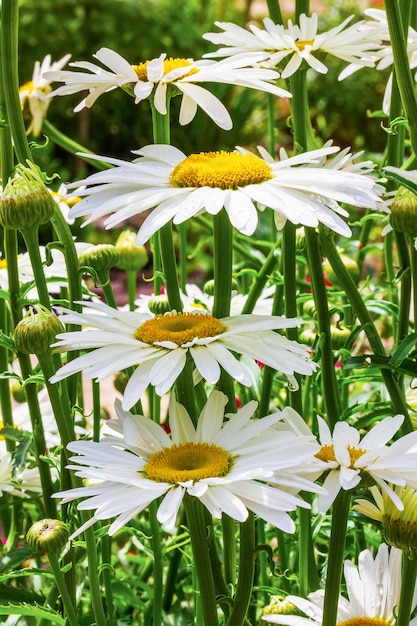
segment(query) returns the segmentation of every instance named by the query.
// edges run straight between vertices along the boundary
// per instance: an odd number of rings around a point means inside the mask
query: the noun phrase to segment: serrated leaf
[[[18,615],[20,616],[29,615],[35,618],[49,621],[53,623],[65,626],[66,622],[65,618],[51,609],[46,608],[36,604],[28,604],[24,603],[22,604],[18,604],[0,605],[0,615]]]
[[[8,335],[7,335],[1,331],[0,332],[0,345],[10,350],[15,353],[17,352],[14,340]]]
[[[15,568],[29,558],[34,554],[32,550],[29,546],[25,545],[25,546],[16,549],[4,555],[0,559],[0,574],[5,573]]]
[[[417,332],[410,333],[404,340],[403,339],[391,357],[390,361],[393,367],[398,367],[409,354],[416,345],[417,341]]]

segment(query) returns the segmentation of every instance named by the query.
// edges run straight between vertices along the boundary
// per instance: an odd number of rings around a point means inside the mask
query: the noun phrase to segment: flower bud
[[[297,607],[287,600],[278,596],[272,596],[269,605],[265,606],[262,611],[262,616],[269,615],[304,615]]]
[[[88,248],[80,255],[79,260],[80,266],[87,266],[93,268],[99,275],[103,272],[107,272],[117,264],[119,255],[115,247],[111,244],[99,244]]]
[[[417,197],[413,192],[401,186],[398,190],[390,207],[391,211],[389,221],[393,229],[415,237],[417,236]]]
[[[148,307],[151,312],[155,315],[164,315],[172,310],[169,304],[168,298],[166,294],[161,294],[157,295],[153,295],[150,299],[148,303]]]
[[[145,267],[148,262],[148,255],[145,246],[136,246],[136,234],[130,230],[124,230],[119,236],[115,245],[117,251],[119,255],[117,263],[117,267],[126,271],[138,271]]]
[[[58,553],[67,543],[69,536],[69,532],[65,523],[57,519],[43,519],[33,524],[28,531],[26,537],[26,541],[33,550],[44,553]]]
[[[45,185],[38,171],[34,165],[28,161],[28,167],[21,165],[17,166],[15,176],[9,180],[4,189],[0,201],[0,225],[9,230],[18,230],[23,231],[40,225],[49,221],[53,215],[56,205],[51,195]]]
[[[214,279],[211,279],[204,284],[203,290],[207,295],[212,296],[214,295],[215,287],[214,283]],[[238,291],[238,284],[236,280],[232,278],[232,291],[237,293]]]
[[[347,254],[341,252],[340,257],[346,269],[356,284],[360,281],[360,270],[356,260]],[[328,261],[327,260],[324,264],[323,268],[327,281],[332,285],[339,287],[341,286],[337,275]]]
[[[64,332],[64,327],[58,317],[47,309],[39,304],[39,311],[36,313],[32,307],[17,325],[14,332],[14,338],[17,349],[25,354],[45,355],[49,354],[51,350],[50,346],[55,340],[57,334]]]

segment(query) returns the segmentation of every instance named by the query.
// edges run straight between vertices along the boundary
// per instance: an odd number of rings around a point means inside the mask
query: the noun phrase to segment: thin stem
[[[50,310],[51,306],[50,299],[44,272],[42,260],[40,255],[38,231],[38,228],[27,228],[21,231],[22,233],[30,259],[32,268],[40,303],[46,308]]]
[[[257,274],[256,278],[253,282],[249,291],[246,301],[242,310],[242,314],[252,313],[257,301],[269,278],[275,269],[279,258],[277,254],[277,248],[280,242],[276,242],[275,246],[271,250],[266,259],[261,269]]]
[[[218,626],[219,623],[217,613],[215,589],[210,560],[208,542],[207,531],[203,506],[197,498],[187,495],[184,499],[184,504],[186,512],[187,522],[190,535],[198,583],[199,595],[204,622],[204,626]]]
[[[130,312],[135,310],[136,291],[137,275],[136,270],[127,270],[126,272],[127,282],[128,304]]]
[[[351,497],[350,493],[341,489],[333,505],[331,529],[327,566],[326,579],[322,626],[335,626],[336,623],[344,558],[344,552],[345,542]]]
[[[153,626],[161,626],[162,622],[163,585],[163,558],[160,533],[160,525],[157,519],[157,502],[155,501],[150,504],[149,509],[151,535],[151,541],[153,556],[153,590],[154,594],[153,601]]]
[[[337,250],[332,237],[322,229],[320,231],[322,248],[339,280],[355,312],[363,327],[372,350],[375,354],[386,355],[386,352],[379,334],[364,301],[363,301],[355,283],[346,268]],[[402,428],[403,433],[414,431],[409,414],[407,405],[402,394],[394,373],[391,370],[383,368],[381,372],[395,411],[404,415],[405,419]]]

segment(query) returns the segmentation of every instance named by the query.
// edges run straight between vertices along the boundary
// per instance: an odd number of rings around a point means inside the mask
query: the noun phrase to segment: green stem
[[[0,407],[3,425],[9,427],[13,427],[13,412],[10,391],[10,384],[8,378],[2,378],[0,381]],[[10,326],[8,312],[5,300],[0,299],[0,329],[7,335]],[[0,371],[4,372],[8,371],[9,365],[9,352],[6,347],[0,345]],[[7,437],[5,441],[8,452],[15,450],[15,442]]]
[[[233,255],[233,228],[224,208],[217,215],[213,216],[213,249],[214,263],[214,291],[213,316],[219,318],[225,317],[230,315],[230,309],[232,285]]]
[[[277,249],[279,245],[279,240],[271,250],[251,286],[246,301],[242,310],[242,314],[252,313],[257,301],[261,294],[269,278],[275,269],[279,258],[277,254]]]
[[[351,497],[350,493],[341,489],[333,505],[331,529],[327,566],[326,579],[322,626],[335,626],[337,617],[337,613],[340,594],[340,587],[343,567],[345,542]]]
[[[137,278],[137,274],[136,270],[126,270],[127,282],[128,304],[130,312],[135,310],[136,290]]]
[[[160,525],[156,516],[158,506],[156,500],[150,504],[149,509],[151,535],[151,540],[153,556],[153,613],[153,626],[161,626],[162,622],[163,585],[163,558],[160,533]]]
[[[271,18],[276,24],[283,24],[283,20],[280,8],[279,2],[276,0],[267,0],[268,11]]]
[[[184,505],[186,512],[187,522],[190,535],[198,584],[201,606],[204,622],[204,626],[218,626],[219,624],[217,613],[215,587],[211,567],[209,552],[207,530],[203,506],[197,498],[187,495],[184,499]]]
[[[61,596],[62,601],[64,608],[65,614],[70,626],[78,626],[78,621],[77,614],[65,582],[64,576],[60,568],[59,562],[56,554],[50,553],[48,556],[48,560],[54,575],[55,581]]]
[[[405,112],[408,119],[411,144],[414,152],[417,156],[417,100],[414,87],[414,82],[410,67],[407,50],[407,38],[402,24],[401,15],[403,12],[406,17],[406,22],[408,22],[409,11],[404,10],[403,5],[400,12],[399,3],[395,0],[386,0],[385,7],[389,29],[394,61],[394,65],[399,89]]]
[[[30,259],[40,303],[49,310],[51,310],[51,304],[43,267],[42,258],[41,260],[39,245],[38,228],[26,228],[21,231],[23,236]]]
[[[362,325],[372,350],[376,354],[385,356],[386,352],[378,331],[352,277],[347,270],[337,250],[332,237],[325,231],[321,227],[320,231],[322,248],[339,280],[356,314]],[[385,368],[380,371],[383,378],[392,402],[395,412],[403,414],[405,418],[402,428],[403,434],[414,431],[409,414],[408,408],[394,373],[390,370]]]
[[[305,69],[300,69],[290,77],[290,90],[293,95],[290,101],[291,111],[291,120],[294,139],[294,144],[295,152],[298,153],[317,148],[317,142],[310,118],[307,113],[309,109],[306,73]]]
[[[248,519],[244,522],[240,524],[240,540],[238,581],[234,601],[234,605],[230,616],[227,622],[227,626],[243,626],[245,621],[250,602],[254,580],[255,562],[255,519],[253,513],[249,513]]]
[[[331,337],[330,319],[326,286],[324,280],[321,255],[319,245],[319,240],[316,231],[310,228],[305,228],[305,235],[307,246],[309,267],[312,291],[317,312],[319,330],[324,340],[321,344],[321,349],[322,357],[321,364],[322,386],[324,399],[328,421],[333,426],[339,420],[340,414],[340,398],[335,374],[334,359],[332,348]]]
[[[221,520],[222,524],[223,550],[224,578],[227,585],[234,585],[236,578],[236,549],[235,526],[235,521],[229,516],[224,513]]]
[[[415,584],[417,579],[417,560],[408,558],[404,551],[402,554],[402,565],[401,588],[396,622],[396,626],[409,626],[410,622],[411,613],[414,607],[413,599],[414,599]]]
[[[26,163],[26,160],[33,160],[26,135],[19,97],[18,49],[19,5],[18,0],[3,0],[2,5],[1,25],[0,60],[2,64],[3,86],[3,94],[6,107],[7,115],[13,139],[14,148],[18,158],[21,163]]]
[[[111,563],[111,539],[108,534],[101,536],[102,571],[103,583],[108,619],[105,626],[117,626],[117,620],[115,612],[115,607],[112,587],[113,581],[113,569]]]
[[[87,154],[94,154],[93,152],[82,145],[71,139],[60,131],[45,118],[43,121],[42,129],[49,138],[49,139],[69,153],[77,156],[86,162],[91,164],[96,168],[102,170],[113,168],[113,165],[96,159],[91,159],[86,156],[80,156],[80,153]]]

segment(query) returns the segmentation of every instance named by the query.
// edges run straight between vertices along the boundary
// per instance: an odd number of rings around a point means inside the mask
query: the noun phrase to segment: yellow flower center
[[[232,152],[219,151],[191,155],[176,165],[171,174],[170,181],[174,187],[206,187],[228,189],[234,189],[251,184],[258,184],[270,180],[273,176],[271,167],[264,161],[255,155]]]
[[[312,46],[314,43],[314,39],[309,39],[311,40],[301,40],[295,41],[295,44],[297,48],[301,51],[302,51],[308,46]]]
[[[337,626],[392,626],[394,622],[377,617],[355,617],[344,621],[337,624]]]
[[[227,330],[227,326],[217,319],[210,315],[202,313],[179,313],[173,312],[148,320],[136,329],[134,336],[138,340],[151,345],[157,342],[170,341],[180,346],[198,338],[214,337],[222,333]]]
[[[7,260],[3,258],[0,258],[0,270],[3,269],[7,269]]]
[[[334,449],[333,445],[324,445],[321,449],[315,456],[319,459],[325,462],[335,461],[337,460],[335,456]],[[366,450],[361,449],[350,446],[347,446],[348,451],[350,456],[350,467],[353,467],[355,463],[362,455],[366,453]]]
[[[164,60],[164,76],[173,70],[179,68],[187,67],[194,65],[190,60],[182,58],[169,58]],[[136,73],[139,80],[148,81],[147,66],[150,61],[146,61],[146,62],[131,66]],[[198,68],[191,67],[190,71],[182,76],[180,77],[182,78],[198,72]]]
[[[51,93],[52,89],[50,85],[48,84],[38,86],[35,88],[33,81],[29,81],[20,86],[19,89],[19,95],[28,91],[30,95],[33,91],[41,92],[46,95],[50,93]]]
[[[213,444],[203,443],[189,443],[174,445],[170,448],[166,448],[151,455],[144,469],[147,478],[157,482],[179,483],[191,480],[195,482],[205,478],[225,476],[230,470],[232,459],[229,453],[220,447]]]

